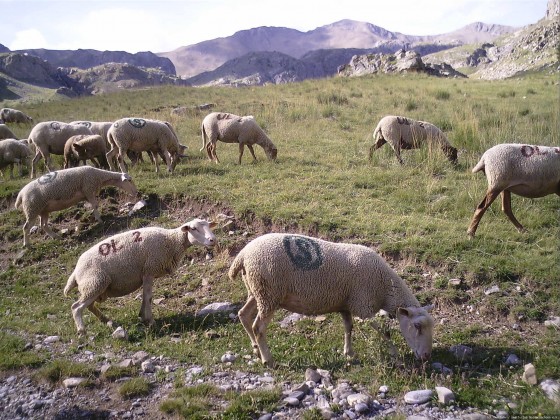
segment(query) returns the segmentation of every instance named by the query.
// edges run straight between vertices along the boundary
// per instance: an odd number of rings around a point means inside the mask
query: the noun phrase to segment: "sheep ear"
[[[406,308],[399,307],[397,310],[397,316],[400,317],[410,317],[411,315],[410,311]]]
[[[421,308],[428,312],[431,312],[434,307],[434,305],[433,304],[427,305]]]

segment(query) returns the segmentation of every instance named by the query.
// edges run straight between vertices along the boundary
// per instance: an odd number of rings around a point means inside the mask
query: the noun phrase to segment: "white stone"
[[[537,383],[537,379],[536,372],[535,368],[533,364],[529,363],[524,366],[524,371],[522,377],[523,381],[528,384],[531,385],[536,385]]]
[[[455,401],[455,396],[453,392],[449,389],[445,387],[435,387],[436,392],[438,396],[438,401],[444,405],[448,405]]]
[[[126,331],[120,326],[119,327],[115,329],[116,330],[112,333],[112,337],[116,339],[124,340],[128,340],[128,335]]]
[[[469,347],[464,345],[455,345],[450,348],[450,350],[454,355],[457,359],[467,359],[471,357],[473,352],[472,348]]]
[[[359,393],[354,394],[348,395],[347,400],[348,404],[351,406],[361,403],[369,404],[371,401],[371,397],[365,394]]]
[[[364,403],[360,402],[362,403],[358,403],[354,406],[354,410],[358,413],[361,414],[365,413],[369,411],[369,407],[368,404]]]
[[[72,378],[68,378],[63,381],[63,385],[67,388],[73,388],[78,386],[82,383],[86,381],[86,378],[70,377]]]
[[[544,325],[553,327],[560,328],[560,317],[556,316],[554,316],[544,322]]]
[[[495,285],[485,291],[484,293],[487,295],[490,295],[495,293],[500,292],[500,290],[499,286]]]
[[[227,354],[222,355],[221,360],[222,363],[226,363],[230,362],[231,363],[235,361],[237,357],[236,356],[236,355],[230,352],[225,353]]]
[[[236,306],[229,302],[215,302],[217,303],[213,303],[206,306],[197,313],[197,316],[203,316],[214,313],[225,312],[229,312],[233,311],[236,307]]]
[[[545,379],[540,383],[540,387],[549,399],[553,400],[560,403],[560,384],[558,381],[550,379]]]
[[[152,373],[156,370],[154,365],[150,360],[146,360],[141,363],[141,368],[142,372],[147,373]]]
[[[293,406],[295,407],[300,405],[300,401],[298,398],[292,397],[288,397],[283,400],[287,405]]]
[[[384,393],[385,394],[389,392],[389,387],[385,385],[381,385],[383,386],[380,386],[379,391],[380,393]]]
[[[58,336],[49,336],[45,338],[43,342],[46,344],[52,344],[57,342],[60,341],[60,337]]]
[[[410,404],[423,404],[431,400],[433,395],[433,391],[429,390],[417,390],[415,391],[411,391],[405,394],[404,399],[405,403]]]

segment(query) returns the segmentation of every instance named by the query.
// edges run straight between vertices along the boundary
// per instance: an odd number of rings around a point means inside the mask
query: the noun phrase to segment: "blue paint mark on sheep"
[[[143,128],[146,124],[146,120],[138,118],[131,118],[127,120],[133,127],[138,128]]]
[[[292,263],[298,268],[305,271],[318,269],[323,264],[323,256],[319,244],[314,240],[304,237],[293,235],[289,235],[283,238],[283,245],[286,252]]]
[[[45,184],[47,184],[53,181],[57,177],[57,173],[56,171],[54,172],[50,172],[38,178],[37,182],[42,185]]]
[[[57,122],[51,122],[50,126],[53,130],[57,131],[61,130],[61,127],[59,123]]]

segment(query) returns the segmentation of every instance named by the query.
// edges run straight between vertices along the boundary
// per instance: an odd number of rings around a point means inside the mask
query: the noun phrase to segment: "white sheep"
[[[109,165],[106,158],[107,149],[105,140],[100,135],[95,134],[91,135],[78,135],[70,137],[66,142],[64,150],[64,169],[78,165],[81,160],[85,165],[87,160],[92,160],[95,166],[105,169],[109,169]]]
[[[521,144],[499,144],[487,150],[472,170],[473,174],[482,170],[486,175],[488,183],[488,188],[485,196],[476,209],[472,220],[467,231],[469,237],[473,238],[483,215],[500,193],[502,194],[502,211],[521,233],[526,229],[519,223],[513,214],[511,207],[511,193],[528,198],[537,198],[552,194],[560,195],[560,147],[552,147]]]
[[[10,108],[2,108],[0,111],[0,119],[7,123],[15,123],[32,124],[34,120],[29,116],[22,112],[22,111]]]
[[[185,147],[179,143],[177,136],[169,123],[164,121],[153,120],[137,118],[124,118],[115,121],[109,130],[108,137],[111,149],[106,155],[112,170],[114,167],[112,160],[116,156],[121,170],[126,171],[127,166],[124,160],[125,154],[129,151],[140,153],[144,151],[153,152],[152,157],[154,158],[157,172],[159,171],[157,158],[158,154],[163,157],[170,173],[173,171],[183,154]]]
[[[143,286],[143,298],[139,315],[144,322],[150,325],[154,323],[151,308],[153,283],[155,279],[168,275],[176,271],[190,245],[198,245],[211,248],[215,245],[215,236],[211,229],[215,224],[199,219],[195,219],[175,229],[167,229],[156,227],[148,227],[129,231],[115,235],[96,244],[80,256],[64,290],[64,295],[77,286],[81,296],[72,306],[72,314],[79,334],[86,333],[82,317],[83,310],[87,308],[102,322],[112,326],[112,322],[95,307],[95,301],[103,301],[109,297],[120,297],[131,293]]]
[[[418,358],[426,359],[431,355],[433,320],[427,311],[431,308],[421,306],[407,285],[379,255],[367,247],[353,244],[335,243],[300,235],[273,233],[258,237],[246,245],[236,257],[229,270],[229,277],[233,280],[240,271],[248,293],[247,301],[239,312],[239,318],[250,338],[255,353],[259,354],[264,364],[272,367],[274,363],[265,338],[266,328],[278,308],[306,315],[315,315],[336,312],[341,313],[345,327],[344,355],[353,356],[351,339],[352,317],[370,318],[382,309],[398,318],[401,330],[407,342]]]
[[[83,200],[88,201],[92,206],[95,220],[102,221],[99,213],[97,195],[102,188],[109,186],[114,186],[123,190],[132,196],[137,195],[137,189],[129,174],[108,171],[88,166],[84,166],[76,168],[65,169],[48,173],[28,183],[18,194],[15,205],[16,209],[21,208],[25,215],[26,221],[23,227],[24,247],[29,244],[28,236],[32,225],[39,216],[40,226],[48,235],[54,238],[56,235],[47,225],[50,212],[66,209]]]
[[[215,112],[207,115],[203,120],[201,125],[202,137],[202,147],[200,151],[206,149],[209,159],[219,162],[216,152],[217,141],[219,140],[225,143],[239,143],[239,165],[241,161],[244,151],[244,146],[247,146],[255,162],[257,159],[253,147],[254,143],[260,145],[264,150],[268,158],[272,160],[277,159],[277,148],[262,129],[257,123],[253,116],[238,116],[233,114]]]
[[[36,165],[41,158],[45,158],[45,164],[49,172],[53,170],[51,162],[50,154],[63,155],[66,141],[73,135],[89,135],[93,134],[90,129],[85,126],[79,125],[74,125],[56,121],[40,122],[34,126],[29,135],[29,139],[36,147],[36,151],[35,156],[32,162],[31,174],[31,178],[35,178]]]
[[[31,149],[24,143],[19,140],[13,139],[6,139],[1,141],[0,142],[0,170],[3,170],[5,167],[10,166],[10,179],[13,179],[13,168],[14,164],[17,164],[19,168],[19,176],[22,177],[22,163],[29,164],[32,153]]]
[[[373,133],[374,143],[370,148],[369,153],[369,159],[371,160],[373,156],[373,152],[388,142],[394,152],[400,164],[404,163],[400,154],[401,150],[418,148],[427,143],[436,145],[440,147],[450,162],[457,163],[457,149],[452,146],[443,132],[437,127],[429,122],[421,121],[417,121],[406,117],[398,116],[385,116],[378,123]]]
[[[8,126],[4,124],[0,124],[0,140],[7,139],[18,139]]]

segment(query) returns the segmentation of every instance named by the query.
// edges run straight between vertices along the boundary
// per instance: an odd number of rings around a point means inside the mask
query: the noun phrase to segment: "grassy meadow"
[[[43,351],[23,350],[26,340],[36,334],[59,335],[72,351],[143,350],[211,368],[227,350],[250,355],[250,342],[240,323],[219,316],[200,319],[193,315],[209,302],[228,301],[242,305],[246,293],[240,279],[231,283],[226,273],[233,256],[252,238],[267,231],[301,232],[332,240],[358,243],[373,247],[405,278],[423,304],[433,303],[435,321],[433,362],[440,362],[454,370],[450,376],[416,364],[394,321],[387,321],[401,356],[392,360],[378,335],[365,320],[355,326],[354,343],[358,360],[349,364],[342,355],[343,329],[339,314],[332,314],[320,322],[307,318],[286,331],[273,322],[267,336],[274,356],[281,365],[274,374],[284,380],[303,381],[304,368],[313,365],[368,388],[374,395],[380,385],[388,384],[394,396],[423,387],[446,386],[454,391],[459,405],[491,410],[509,410],[511,414],[554,413],[559,409],[537,389],[521,381],[522,367],[505,367],[505,357],[513,352],[525,363],[534,363],[539,378],[560,379],[560,333],[542,325],[549,316],[560,316],[559,196],[531,200],[512,195],[512,211],[529,232],[520,234],[501,211],[499,198],[482,218],[475,239],[469,240],[465,232],[487,186],[485,175],[470,173],[484,151],[497,143],[513,142],[560,146],[560,129],[557,75],[537,74],[501,81],[438,79],[421,76],[384,76],[329,79],[275,86],[236,88],[157,88],[91,97],[35,103],[0,102],[0,106],[13,106],[32,116],[35,121],[112,121],[125,116],[163,119],[172,123],[189,154],[172,176],[145,163],[129,170],[139,189],[158,208],[130,217],[115,214],[114,194],[121,205],[129,199],[112,192],[106,194],[100,210],[105,222],[99,225],[83,205],[50,215],[54,229],[80,227],[80,231],[56,240],[32,234],[32,248],[21,255],[23,215],[12,207],[19,189],[29,181],[28,177],[0,182],[0,315],[0,369],[44,368],[55,362]],[[115,342],[109,329],[88,313],[85,317],[88,339],[78,339],[69,306],[77,297],[65,298],[61,292],[80,254],[103,237],[124,229],[148,225],[175,226],[203,210],[211,217],[223,212],[235,217],[233,233],[217,228],[218,242],[213,261],[205,262],[203,249],[190,248],[185,265],[173,276],[156,281],[153,299],[166,298],[153,307],[156,326],[148,330],[137,321],[139,301],[130,296],[102,303],[101,310],[129,331],[128,342]],[[259,161],[253,164],[248,150],[238,166],[238,146],[218,142],[219,165],[211,162],[201,152],[200,122],[208,112],[194,109],[204,103],[215,103],[213,110],[254,116],[278,148],[278,162],[268,162],[261,147],[254,147]],[[388,144],[375,152],[371,163],[367,158],[377,120],[386,115],[402,115],[431,122],[443,129],[459,152],[459,164],[454,168],[439,150],[424,149],[401,152],[406,165],[400,166]],[[448,348],[461,343],[475,349],[472,361],[455,360]],[[246,366],[241,357],[232,369],[265,371],[260,365]],[[15,134],[25,139],[31,127],[15,126]],[[183,116],[170,113],[178,105],[190,108]],[[499,293],[485,294],[492,286],[499,286]],[[209,329],[215,330],[219,338],[207,338]],[[459,287],[449,284],[449,279],[461,279]],[[279,311],[276,322],[287,314]]]

